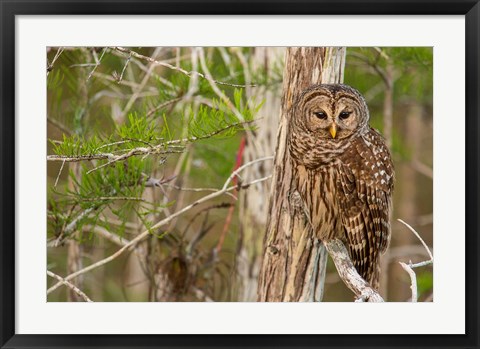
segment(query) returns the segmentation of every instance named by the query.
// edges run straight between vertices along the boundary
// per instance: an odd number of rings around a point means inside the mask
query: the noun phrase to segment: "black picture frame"
[[[478,253],[480,249],[478,235],[479,208],[478,204],[479,144],[479,79],[480,5],[478,0],[397,0],[393,1],[371,0],[300,0],[260,1],[194,0],[89,1],[43,0],[37,1],[29,0],[0,0],[1,20],[1,68],[0,72],[1,92],[0,194],[1,198],[0,217],[0,348],[97,348],[112,347],[133,348],[176,347],[188,348],[205,347],[280,347],[284,348],[319,347],[369,348],[374,347],[444,348],[479,348],[478,314],[479,270]],[[327,14],[356,15],[464,15],[466,20],[466,131],[466,262],[466,335],[461,335],[26,335],[15,334],[15,185],[29,185],[15,182],[15,15],[78,15],[208,14],[223,15]],[[449,316],[445,313],[445,321],[456,321]]]

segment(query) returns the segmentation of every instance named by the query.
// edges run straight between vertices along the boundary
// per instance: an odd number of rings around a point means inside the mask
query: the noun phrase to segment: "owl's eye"
[[[327,114],[325,112],[321,111],[317,112],[314,112],[314,115],[318,118],[322,120],[325,120],[327,118]]]
[[[340,118],[340,119],[344,120],[348,118],[349,118],[349,117],[351,113],[352,112],[348,112],[345,111],[341,112],[339,116]]]

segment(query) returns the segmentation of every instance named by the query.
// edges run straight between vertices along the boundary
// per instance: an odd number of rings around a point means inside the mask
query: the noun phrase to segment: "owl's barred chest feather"
[[[375,218],[375,223],[386,226],[381,231],[389,234],[389,221],[391,193],[393,189],[393,168],[388,150],[385,146],[382,137],[375,131],[370,128],[369,132],[364,133],[339,145],[335,143],[328,142],[319,147],[312,148],[309,152],[304,153],[300,160],[293,155],[295,150],[291,148],[295,166],[297,187],[302,198],[308,218],[318,238],[323,239],[341,238],[346,239],[345,234],[352,232],[349,225],[349,220],[358,220],[359,216],[366,206],[375,210],[387,210],[386,214]],[[375,227],[364,227],[374,231]]]
[[[339,164],[332,164],[314,170],[306,168],[303,166],[297,166],[295,175],[298,180],[298,190],[304,202],[307,216],[318,238],[323,240],[337,238],[344,239],[343,230],[340,217],[338,198],[336,184]]]

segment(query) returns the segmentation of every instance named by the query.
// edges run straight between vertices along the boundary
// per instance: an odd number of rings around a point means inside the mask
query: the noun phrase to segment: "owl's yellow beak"
[[[331,135],[333,139],[334,138],[335,138],[337,132],[336,127],[336,125],[334,123],[330,126],[329,131]]]

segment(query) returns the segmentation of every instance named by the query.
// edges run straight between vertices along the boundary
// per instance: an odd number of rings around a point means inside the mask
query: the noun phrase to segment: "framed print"
[[[196,1],[96,2],[1,2],[2,29],[1,242],[1,347],[240,347],[478,347],[478,99],[479,6],[477,1],[385,2],[208,2]]]

